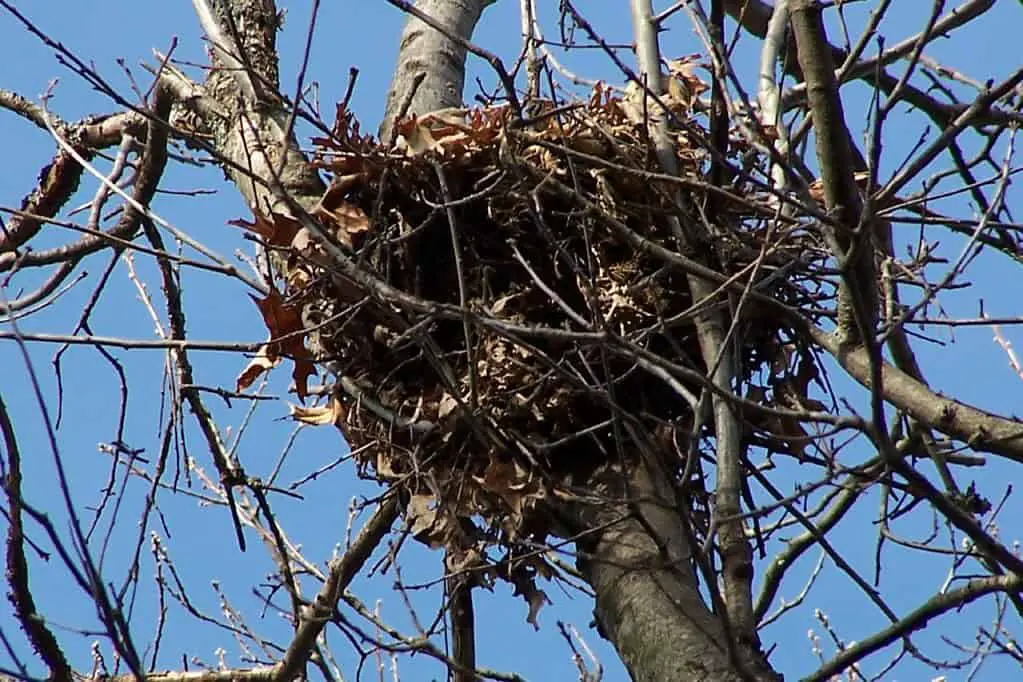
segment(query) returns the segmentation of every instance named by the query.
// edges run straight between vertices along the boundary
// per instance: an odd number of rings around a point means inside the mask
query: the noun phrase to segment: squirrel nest
[[[665,101],[673,113],[672,141],[681,172],[676,179],[660,174],[651,140],[631,100],[598,86],[589,101],[561,108],[542,103],[531,121],[515,121],[506,106],[412,118],[397,124],[397,143],[385,146],[360,133],[352,114],[340,108],[332,136],[315,140],[317,165],[331,176],[331,185],[311,214],[350,263],[341,272],[322,241],[294,219],[278,215],[243,224],[288,258],[284,290],[258,302],[274,339],[239,379],[242,388],[283,355],[293,358],[300,397],[315,361],[329,364],[339,381],[327,404],[293,408],[296,420],[338,425],[366,475],[402,486],[411,529],[419,539],[449,550],[449,568],[480,568],[480,574],[510,578],[535,607],[543,601],[531,578],[551,569],[534,550],[556,527],[549,501],[583,499],[587,476],[655,444],[668,471],[681,478],[695,509],[706,505],[697,461],[693,467],[694,408],[707,375],[694,326],[694,316],[724,310],[734,323],[729,342],[738,346],[742,381],[767,374],[770,384],[757,398],[768,403],[787,382],[804,395],[813,364],[778,315],[722,286],[714,300],[692,301],[683,265],[694,262],[765,296],[797,306],[825,295],[797,282],[822,249],[797,221],[774,221],[778,213],[763,185],[749,179],[766,170],[766,161],[737,133],[732,135],[730,159],[748,171],[720,192],[704,181],[710,161],[705,132],[682,93],[700,92],[676,73]],[[759,432],[781,449],[803,434],[798,425],[759,425]],[[496,546],[509,551],[499,562],[486,553]]]

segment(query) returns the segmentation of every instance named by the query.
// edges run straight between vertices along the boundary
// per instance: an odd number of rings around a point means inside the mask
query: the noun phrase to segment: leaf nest
[[[777,210],[754,181],[732,180],[726,193],[708,194],[706,133],[684,100],[668,99],[673,112],[672,143],[681,172],[676,180],[660,174],[650,138],[631,102],[599,87],[588,101],[559,109],[548,103],[533,104],[533,119],[516,126],[506,106],[443,113],[399,122],[395,145],[383,145],[360,133],[351,115],[340,108],[333,135],[317,140],[316,164],[331,176],[331,186],[311,213],[331,239],[330,249],[294,219],[278,216],[249,225],[287,256],[287,283],[275,306],[301,322],[271,332],[306,334],[311,358],[328,363],[340,381],[328,405],[295,408],[298,420],[338,425],[368,477],[402,484],[410,495],[411,530],[423,540],[448,547],[463,567],[484,566],[481,547],[497,544],[523,552],[559,529],[547,501],[585,498],[584,484],[592,473],[655,443],[673,476],[688,471],[699,480],[699,466],[686,465],[693,428],[693,402],[705,373],[693,316],[714,308],[737,320],[730,341],[741,345],[742,379],[762,370],[786,375],[794,339],[777,316],[722,289],[713,300],[693,302],[683,266],[693,262],[792,305],[806,305],[811,293],[792,282],[821,248],[795,221],[770,229]],[[736,133],[729,158],[764,173],[764,161]],[[707,505],[698,480],[690,487],[694,509]],[[339,269],[329,249],[345,251],[352,267]]]

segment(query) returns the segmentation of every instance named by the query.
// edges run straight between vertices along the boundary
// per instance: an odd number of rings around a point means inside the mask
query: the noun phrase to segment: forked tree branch
[[[752,551],[747,540],[741,512],[741,494],[743,479],[743,447],[738,416],[722,394],[730,394],[736,368],[732,345],[725,342],[727,324],[719,310],[709,306],[694,319],[703,361],[712,383],[719,391],[711,399],[714,427],[716,461],[717,465],[714,518],[721,521],[711,526],[717,529],[722,560],[723,590],[728,596],[725,602],[727,625],[723,633],[732,659],[746,674],[767,679],[770,675],[760,658],[752,601]],[[640,77],[645,80],[644,91],[659,95],[664,91],[661,81],[660,51],[651,3],[647,0],[632,0],[631,4]],[[642,109],[648,112],[648,125],[660,165],[667,175],[677,175],[680,169],[668,134],[666,117],[660,107],[652,103]],[[711,282],[696,275],[688,275],[687,279],[693,302],[709,303],[715,295],[716,286]],[[687,233],[676,216],[672,216],[673,232],[681,237]],[[686,215],[685,203],[678,197],[679,215]]]
[[[766,35],[773,8],[761,0],[725,0],[726,11],[751,35],[762,38]],[[966,105],[946,104],[935,99],[926,92],[908,84],[902,88],[900,95],[903,100],[927,114],[939,127],[943,128],[967,109]],[[859,78],[886,94],[895,90],[900,80],[879,68],[877,63],[867,60],[850,66],[847,76]],[[949,31],[964,25],[994,5],[994,0],[967,0],[963,4],[953,10],[935,24]],[[1020,114],[992,107],[973,116],[970,125],[977,127],[989,124],[1004,125],[1020,121]],[[844,64],[848,55],[844,50],[831,45],[832,60],[833,64]],[[901,58],[912,50],[914,39],[910,39],[907,46],[891,56],[892,60]],[[786,71],[791,74],[797,74],[797,59],[785,59]],[[795,55],[794,41],[789,44],[790,54]]]
[[[917,654],[912,638],[928,619],[992,593],[1018,593],[1023,564],[977,511],[987,501],[957,496],[952,485],[940,490],[908,455],[919,450],[919,425],[945,433],[976,450],[989,450],[1023,463],[1023,422],[987,413],[930,390],[910,353],[902,326],[919,319],[912,305],[903,315],[887,314],[884,336],[877,336],[879,311],[874,256],[878,251],[913,274],[929,265],[923,258],[908,264],[894,260],[889,225],[873,219],[872,204],[862,196],[853,172],[869,165],[859,155],[844,119],[840,89],[845,78],[860,77],[890,93],[890,102],[923,98],[929,115],[950,124],[931,146],[900,170],[880,198],[900,203],[895,191],[918,179],[918,172],[945,150],[962,157],[957,136],[985,121],[1019,119],[1018,113],[1007,111],[1004,96],[1018,86],[1019,74],[984,90],[972,105],[944,106],[909,85],[920,73],[910,68],[902,79],[892,78],[882,69],[894,59],[920,57],[936,26],[948,31],[969,22],[951,15],[937,18],[941,3],[936,3],[927,31],[871,60],[860,59],[880,24],[869,21],[863,38],[847,53],[829,44],[816,3],[809,0],[778,1],[770,24],[772,6],[759,0],[716,0],[711,6],[710,21],[693,9],[698,32],[710,27],[714,64],[712,142],[703,133],[706,110],[698,107],[691,120],[672,109],[678,129],[668,129],[664,92],[696,75],[678,72],[679,62],[671,62],[671,80],[663,81],[658,40],[668,18],[691,3],[680,1],[654,17],[650,0],[632,0],[639,69],[634,73],[616,55],[629,46],[613,47],[594,29],[584,31],[640,89],[641,115],[619,110],[615,95],[597,97],[564,115],[558,110],[545,120],[560,128],[559,135],[545,135],[541,127],[493,124],[504,143],[492,162],[501,181],[518,171],[520,183],[495,196],[499,201],[516,195],[533,200],[534,222],[546,231],[551,210],[570,215],[569,231],[582,224],[581,237],[599,236],[600,243],[574,254],[566,249],[563,262],[575,270],[577,290],[567,275],[568,297],[559,288],[562,282],[545,271],[543,257],[528,251],[524,240],[511,245],[507,263],[525,268],[523,287],[537,292],[565,324],[538,323],[487,308],[490,287],[473,291],[472,277],[480,255],[471,239],[482,233],[457,223],[485,193],[470,195],[446,187],[446,176],[458,181],[446,155],[400,158],[390,150],[374,148],[356,163],[382,159],[383,177],[352,189],[345,183],[345,200],[357,201],[370,222],[370,246],[339,240],[316,210],[324,193],[323,170],[329,153],[312,161],[300,149],[293,129],[303,91],[304,65],[293,102],[281,95],[275,36],[280,24],[273,0],[192,0],[199,22],[210,41],[213,64],[202,87],[161,58],[156,116],[117,99],[132,112],[92,123],[122,125],[111,139],[124,142],[123,150],[136,149],[136,139],[147,143],[134,189],[120,190],[125,212],[115,224],[127,233],[102,232],[92,220],[82,239],[59,250],[30,252],[29,241],[42,224],[76,227],[51,220],[70,198],[81,170],[98,173],[88,160],[96,144],[83,141],[88,133],[0,92],[0,104],[52,132],[62,146],[51,176],[44,178],[37,192],[0,242],[0,270],[47,264],[57,264],[56,276],[19,303],[40,292],[52,302],[51,293],[87,254],[104,247],[117,251],[134,248],[140,220],[154,248],[139,249],[159,259],[172,331],[161,341],[136,341],[92,335],[74,336],[0,331],[0,339],[34,340],[169,349],[178,362],[181,397],[193,406],[224,483],[249,485],[258,496],[262,484],[245,478],[200,399],[189,365],[189,352],[200,349],[231,350],[244,345],[187,341],[177,269],[186,259],[168,256],[153,222],[163,224],[148,206],[161,175],[150,172],[167,159],[149,146],[166,144],[166,135],[179,132],[166,125],[168,92],[198,125],[189,147],[202,148],[220,162],[252,210],[270,222],[285,213],[316,241],[314,264],[298,272],[294,264],[308,254],[277,243],[259,244],[279,275],[300,274],[314,281],[291,279],[285,293],[306,314],[322,303],[344,305],[344,313],[330,312],[332,320],[352,313],[353,324],[308,323],[283,336],[306,342],[335,378],[339,409],[328,416],[354,443],[351,456],[378,476],[413,471],[386,495],[354,543],[323,570],[288,542],[261,496],[258,514],[267,516],[274,536],[269,541],[278,572],[293,601],[279,613],[295,620],[291,640],[273,644],[250,631],[242,615],[230,631],[263,646],[266,664],[252,669],[210,669],[193,672],[146,673],[134,652],[126,621],[104,590],[94,591],[79,578],[101,610],[100,616],[122,660],[113,681],[146,680],[153,682],[286,682],[307,676],[310,662],[330,678],[330,652],[325,639],[328,623],[368,645],[368,650],[357,644],[359,654],[421,652],[437,660],[454,680],[519,678],[477,668],[471,599],[477,565],[456,565],[454,552],[435,585],[446,583],[450,590],[449,613],[453,646],[445,652],[437,641],[437,622],[425,629],[416,621],[418,636],[406,637],[346,590],[399,515],[404,493],[428,489],[441,505],[449,478],[438,487],[428,460],[444,459],[450,451],[436,442],[468,425],[489,439],[469,456],[487,456],[486,447],[513,449],[514,464],[538,465],[531,455],[549,456],[556,448],[580,461],[591,455],[601,458],[578,479],[573,473],[565,489],[546,496],[538,516],[548,514],[555,519],[527,539],[533,546],[554,536],[576,544],[579,575],[596,592],[596,618],[602,634],[613,642],[633,677],[644,682],[700,678],[717,682],[774,682],[777,678],[758,644],[763,615],[790,582],[782,576],[807,549],[815,546],[873,600],[888,621],[876,635],[846,648],[814,674],[816,680],[858,669],[861,659],[893,643]],[[1006,572],[939,595],[901,619],[854,569],[828,532],[877,485],[903,493],[909,505],[919,502],[971,539],[968,551],[954,554],[956,560],[981,562],[990,573]],[[395,120],[451,107],[461,116],[465,58],[472,53],[493,64],[518,115],[514,82],[495,55],[469,42],[476,24],[491,0],[388,0],[409,14],[380,136],[385,144],[393,138]],[[730,11],[749,32],[767,31],[761,75],[767,124],[781,125],[783,103],[774,76],[777,61],[806,80],[797,102],[810,104],[803,131],[814,121],[826,215],[814,200],[801,205],[788,181],[797,179],[791,168],[811,176],[803,158],[801,144],[787,149],[783,139],[771,150],[770,135],[752,134],[745,119],[724,120],[733,92],[746,97],[734,70],[722,25],[722,11]],[[485,413],[490,368],[485,375],[476,360],[485,361],[489,336],[525,352],[516,362],[550,371],[551,385],[577,390],[601,410],[594,424],[554,429],[558,440],[506,437],[501,433],[504,405]],[[330,334],[356,343],[389,344],[379,370],[391,373],[399,353],[417,354],[422,370],[415,373],[455,397],[458,412],[450,420],[440,417],[423,386],[413,384],[400,400],[385,389],[368,388],[378,383],[340,347],[323,341]],[[585,299],[590,292],[608,293],[596,272],[611,261],[601,261],[603,248],[624,253],[644,269],[627,287],[653,291],[651,306],[634,317],[649,316],[650,324],[640,329],[608,326],[603,309]],[[803,375],[803,360],[819,351],[833,355],[849,375],[870,390],[876,412],[872,420],[814,403],[804,382],[800,396],[785,393],[794,383],[816,379]],[[407,241],[387,242],[390,228],[404,237],[404,223],[389,222],[395,214],[408,218],[391,198],[408,188],[401,169],[414,167],[435,163],[442,191],[423,198],[436,211],[447,211],[450,234],[432,242],[432,222]],[[436,294],[409,287],[395,267],[374,268],[376,255],[401,256],[405,247],[440,246],[448,258],[448,237],[456,257],[451,267],[459,284]],[[786,494],[747,461],[746,448],[762,447],[782,447],[780,456],[798,457],[802,467],[819,467],[820,476]],[[765,575],[760,600],[754,605],[752,590],[753,560],[748,534],[751,524],[757,537],[771,540],[799,525],[808,531],[775,556]],[[851,464],[828,447],[848,433],[869,441],[881,454],[868,453],[864,464]],[[18,615],[36,649],[57,646],[53,632],[35,627],[34,606],[22,598]],[[973,189],[975,202],[983,205],[986,189],[969,175],[975,163],[957,160],[963,186]],[[715,448],[714,490],[707,491],[698,468],[709,443]],[[41,655],[55,680],[74,675],[58,649],[56,655]],[[381,457],[393,456],[409,442],[423,445],[403,460],[366,459],[364,452],[392,445]],[[322,582],[311,603],[300,594],[298,576],[303,569]],[[463,333],[455,352],[441,352],[438,330],[460,328]],[[540,36],[532,0],[523,0],[526,33]],[[649,189],[655,186],[641,213],[631,213],[633,188]],[[993,0],[967,0],[958,7],[976,17],[993,4]],[[984,232],[999,209],[985,210],[984,218],[961,228]],[[571,345],[580,359],[563,362],[548,347],[564,348]],[[556,251],[581,234],[577,229],[549,240]],[[748,487],[759,483],[770,503],[756,506]],[[718,574],[701,545],[719,550],[723,570]],[[888,311],[900,310],[897,297],[881,279]],[[571,125],[591,126],[596,140],[572,136]],[[893,366],[886,363],[880,351],[885,338],[892,339]],[[888,407],[899,414],[890,436],[883,427]],[[834,289],[840,290],[838,333],[827,333],[836,317]],[[368,620],[370,629],[349,621],[347,606]],[[21,513],[46,527],[44,518],[25,503]],[[10,582],[31,598],[23,571]],[[28,540],[7,552],[24,563]],[[479,472],[474,459],[461,482],[470,485]],[[362,314],[374,329],[372,342],[355,318]],[[153,651],[153,663],[161,660],[162,621]],[[578,15],[570,2],[562,3],[566,25]],[[605,180],[592,195],[586,170]],[[791,36],[785,36],[785,6],[793,7]],[[256,528],[257,507],[245,504],[241,509]],[[181,422],[175,414],[166,431],[166,446]],[[710,257],[704,245],[719,236],[722,247]],[[556,42],[534,42],[525,51],[539,53]],[[302,480],[310,480],[348,458],[343,456]],[[81,75],[92,72],[56,48]],[[150,476],[144,466],[128,464],[131,475]],[[897,516],[884,508],[883,533],[892,532],[887,522]],[[113,171],[102,182],[103,192],[119,180]],[[998,132],[985,130],[990,146],[1000,143]],[[103,582],[89,563],[89,585]],[[371,423],[382,429],[359,444]],[[200,471],[204,485],[215,491],[218,484]],[[0,403],[0,431],[6,436],[4,404]],[[452,519],[476,510],[455,506]],[[543,165],[533,164],[531,155],[543,149]],[[7,487],[11,511],[20,496]],[[204,618],[189,605],[182,587],[180,600],[193,614]],[[482,136],[466,136],[488,152]],[[593,280],[581,300],[572,297],[586,288],[588,274]],[[99,215],[105,204],[97,198],[92,213]],[[550,66],[536,61],[534,77]],[[644,383],[622,390],[633,376]],[[735,235],[737,257],[726,251]],[[271,478],[271,486],[283,464],[285,451]],[[419,195],[414,184],[401,200]],[[458,457],[474,446],[461,441]],[[709,167],[711,183],[697,178]],[[943,195],[925,192],[920,203]],[[774,429],[783,418],[795,427]],[[519,548],[502,540],[486,545]],[[274,594],[268,594],[267,605],[276,609]],[[666,303],[680,308],[662,315]],[[534,406],[548,403],[535,393]],[[776,317],[763,327],[757,318]],[[946,291],[951,278],[934,288]],[[548,83],[556,100],[558,83]],[[741,300],[738,310],[728,310],[734,300]],[[115,466],[126,464],[118,450]],[[68,571],[77,578],[77,568],[69,562]],[[163,484],[155,474],[152,491]],[[161,585],[160,598],[173,591]],[[603,367],[591,361],[599,352]],[[125,659],[133,670],[123,675]],[[662,338],[670,348],[658,351]],[[699,570],[708,588],[701,590]],[[770,340],[760,346],[763,330]],[[991,204],[1002,206],[1000,193]],[[974,234],[977,245],[989,243]],[[929,290],[921,306],[933,299]],[[873,128],[879,142],[881,125]],[[672,289],[656,289],[669,281]],[[1005,235],[1019,227],[1005,226]],[[626,405],[635,396],[638,407]],[[735,107],[737,118],[747,113]],[[376,192],[372,211],[367,206]],[[616,121],[603,131],[605,121]]]
[[[302,672],[317,640],[324,627],[333,617],[342,594],[389,531],[398,515],[400,507],[397,494],[387,494],[354,541],[341,558],[332,560],[329,565],[327,578],[311,604],[305,608],[293,639],[280,663],[275,667],[273,679],[285,682],[293,679]]]

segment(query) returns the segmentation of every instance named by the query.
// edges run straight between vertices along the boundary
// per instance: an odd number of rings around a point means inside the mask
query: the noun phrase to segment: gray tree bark
[[[422,115],[436,110],[462,106],[466,56],[466,50],[449,36],[454,35],[467,39],[472,35],[484,9],[497,0],[418,0],[414,7],[432,18],[439,24],[447,28],[447,34],[440,32],[418,18],[410,15],[402,34],[397,63],[388,94],[385,114],[380,126],[379,137],[384,141],[389,139],[395,120],[406,107],[406,113]]]
[[[638,682],[696,681],[737,682],[744,679],[730,650],[722,619],[705,606],[691,564],[693,553],[665,474],[641,463],[624,472],[616,467],[599,472],[589,483],[596,497],[606,499],[609,503],[580,506],[570,511],[589,538],[579,544],[579,567],[596,593],[595,615],[602,634],[613,643],[634,680]]]

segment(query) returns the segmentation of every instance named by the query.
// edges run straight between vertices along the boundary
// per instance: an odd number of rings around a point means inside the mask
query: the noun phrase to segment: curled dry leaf
[[[514,301],[521,298],[521,293],[515,292],[500,297],[491,304],[491,313],[494,315],[501,315],[510,302]]]
[[[310,407],[299,405],[289,404],[290,416],[296,421],[311,425],[323,425],[332,424],[340,428],[347,416],[347,408],[337,396],[332,396],[326,405]]]
[[[338,240],[347,246],[352,247],[356,238],[366,232],[370,226],[369,218],[361,208],[344,200],[346,190],[344,185],[354,183],[362,174],[352,174],[334,182],[313,210],[313,214],[336,225],[335,235]]]
[[[503,131],[507,110],[499,107],[484,109],[465,109],[459,108],[445,109],[429,113],[421,117],[414,116],[397,124],[396,129],[398,135],[396,147],[410,157],[422,156],[428,152],[451,158],[479,149],[495,140]]]
[[[539,630],[538,615],[540,611],[545,604],[550,603],[550,599],[544,591],[534,587],[535,588],[526,594],[529,606],[529,611],[526,619],[529,624],[533,625],[534,629]]]
[[[529,472],[516,461],[502,461],[498,459],[492,459],[481,477],[473,477],[482,489],[498,497],[504,504],[510,522],[503,524],[506,532],[513,538],[517,536],[527,510],[544,497],[544,491],[538,480],[532,477]]]
[[[389,448],[383,447],[375,448],[376,452],[375,472],[377,477],[381,480],[388,481],[396,481],[402,478],[400,470],[395,467],[396,460]]]
[[[709,86],[695,75],[696,63],[693,56],[672,60],[668,65],[669,71],[660,75],[665,92],[659,94],[660,101],[676,116],[685,116],[692,111],[700,94],[706,91]],[[621,103],[622,108],[627,117],[635,124],[639,125],[650,115],[660,115],[659,106],[654,102],[646,100],[647,90],[635,82],[630,82],[625,89],[625,94]]]
[[[406,508],[406,515],[411,523],[410,530],[417,538],[422,533],[432,527],[436,517],[435,501],[432,495],[428,494],[414,494],[410,498]]]
[[[444,419],[455,411],[458,405],[456,399],[449,393],[445,392],[438,405],[438,419]]]
[[[536,586],[535,578],[527,571],[520,568],[512,571],[510,580],[514,586],[514,596],[521,596],[526,599],[528,606],[528,613],[526,621],[539,631],[538,614],[544,605],[550,603],[550,599],[544,591]]]
[[[410,156],[419,156],[429,152],[435,152],[440,150],[441,146],[428,126],[422,124],[419,119],[414,118],[408,121],[399,124],[399,134],[396,146]]]
[[[296,232],[290,244],[295,251],[306,257],[310,257],[316,245],[316,243],[308,229],[303,227]]]
[[[825,204],[825,194],[823,181],[819,179],[809,185],[808,190],[810,197],[819,203]],[[869,171],[858,171],[853,175],[858,188],[862,192],[866,191],[870,175]]]
[[[287,278],[287,283],[290,290],[298,291],[303,289],[310,284],[312,280],[312,276],[306,268],[295,266],[289,272]]]
[[[353,188],[363,184],[368,181],[370,174],[364,171],[359,172],[339,174],[335,176],[327,190],[321,199],[321,203],[327,205],[332,205],[344,200],[346,194]]]
[[[699,61],[700,55],[692,54],[667,62],[670,77],[669,91],[674,99],[681,105],[688,109],[692,107],[693,103],[698,96],[709,89],[709,85],[697,76],[695,72],[700,65]]]
[[[272,352],[270,344],[264,344],[259,350],[257,354],[239,375],[236,380],[236,392],[242,392],[253,384],[260,376],[274,367],[280,362],[280,358],[277,354]]]
[[[453,515],[438,503],[433,494],[413,494],[410,499],[405,511],[410,522],[410,531],[416,539],[434,548],[445,545],[458,531],[457,522]]]

